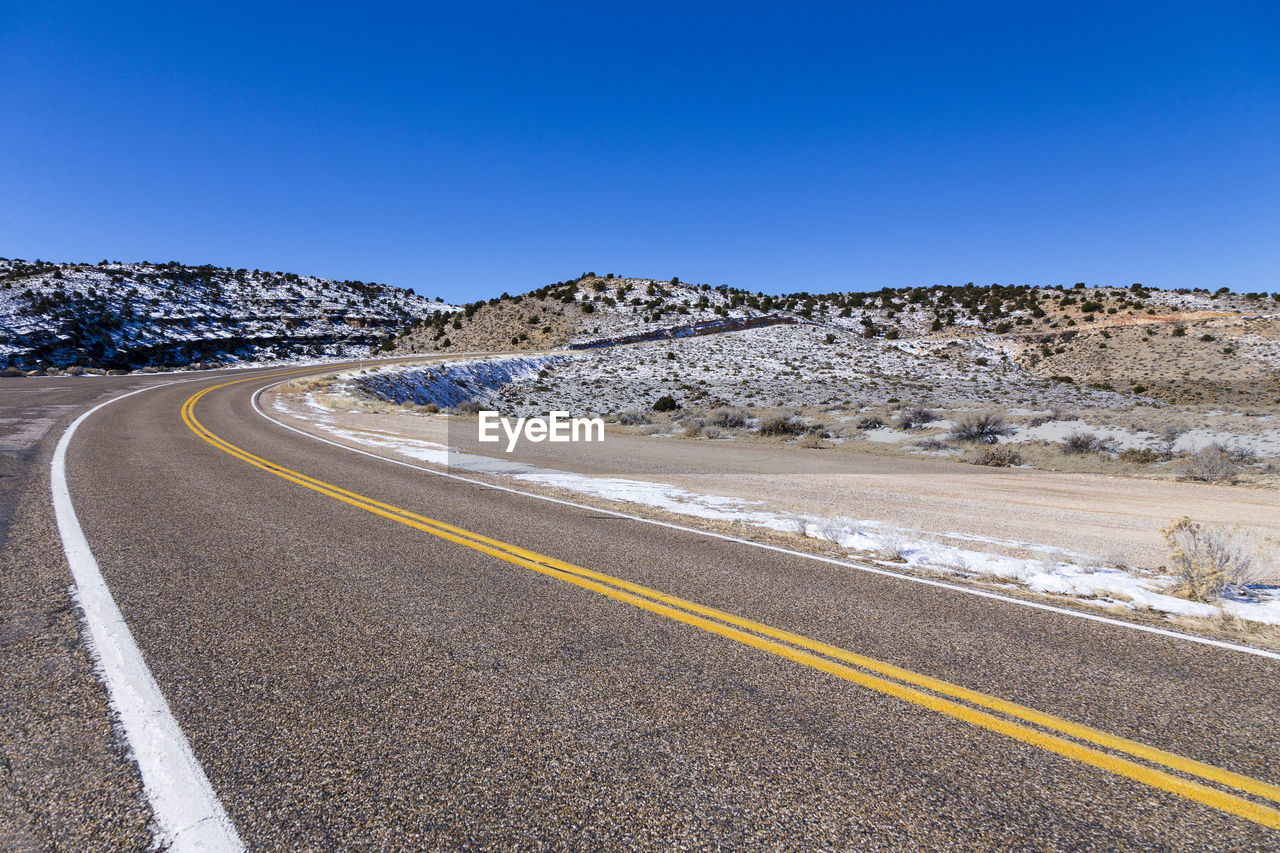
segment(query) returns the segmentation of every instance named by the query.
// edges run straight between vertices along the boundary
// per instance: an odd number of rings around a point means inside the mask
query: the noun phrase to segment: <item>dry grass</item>
[[[884,526],[877,531],[881,540],[877,555],[881,560],[889,562],[903,563],[907,562],[907,554],[911,544],[920,538],[919,530],[910,531],[897,527]]]
[[[1219,600],[1224,590],[1257,582],[1267,573],[1259,557],[1257,544],[1241,530],[1199,524],[1184,516],[1161,530],[1170,549],[1168,570],[1180,580],[1174,594],[1199,602],[1213,602]]]
[[[1179,478],[1192,481],[1212,483],[1235,483],[1240,472],[1239,466],[1228,452],[1218,445],[1214,444],[1197,451],[1181,466]]]
[[[1109,449],[1110,445],[1108,441],[1090,433],[1081,431],[1071,434],[1062,441],[1063,453],[1072,454],[1100,453]]]
[[[759,430],[760,435],[772,437],[783,437],[803,434],[809,430],[800,418],[793,416],[780,414],[769,417],[762,421]]]
[[[994,467],[1005,467],[1018,466],[1024,464],[1024,459],[1017,450],[1009,446],[989,446],[979,451],[968,460],[973,464]]]
[[[750,419],[745,410],[733,408],[721,408],[712,413],[708,420],[709,424],[725,429],[744,429],[749,425]]]
[[[901,430],[906,430],[919,428],[937,420],[938,416],[934,411],[923,407],[911,407],[900,412],[895,419],[894,428]]]

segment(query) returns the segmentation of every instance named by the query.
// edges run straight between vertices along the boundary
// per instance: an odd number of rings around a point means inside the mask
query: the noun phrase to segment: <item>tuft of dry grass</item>
[[[1120,461],[1138,465],[1144,465],[1153,464],[1160,461],[1164,458],[1161,454],[1147,448],[1141,448],[1137,449],[1128,449],[1120,452],[1118,456]]]
[[[1240,530],[1199,524],[1184,516],[1176,520],[1161,531],[1169,547],[1169,569],[1180,581],[1173,593],[1197,602],[1212,602],[1218,600],[1224,590],[1230,587],[1241,587],[1260,578],[1260,574],[1255,544]]]
[[[721,408],[712,413],[708,421],[712,425],[725,429],[739,429],[746,428],[749,423],[749,417],[744,410],[733,408]]]
[[[1239,473],[1239,467],[1228,452],[1218,445],[1214,444],[1201,449],[1191,456],[1180,468],[1180,479],[1210,483],[1234,483]]]
[[[619,424],[631,426],[638,425],[647,425],[652,423],[652,417],[646,412],[638,410],[627,411],[620,412],[616,415],[616,419]]]
[[[894,422],[895,429],[906,430],[922,427],[938,419],[937,414],[933,411],[924,407],[913,407],[903,410],[898,414]]]
[[[890,527],[883,527],[879,531],[880,544],[877,553],[880,559],[889,562],[903,563],[907,562],[907,554],[912,541],[919,538],[918,531],[911,533],[900,528]]]
[[[1073,433],[1065,438],[1062,443],[1063,452],[1069,454],[1076,454],[1099,453],[1109,449],[1110,444],[1107,440],[1090,433],[1081,431]]]
[[[1018,466],[1024,464],[1024,459],[1014,448],[1007,446],[989,446],[977,452],[970,460],[972,464],[994,467],[1003,467]]]
[[[769,417],[762,421],[759,430],[760,435],[764,436],[777,437],[799,435],[808,431],[807,426],[797,417],[782,414]]]

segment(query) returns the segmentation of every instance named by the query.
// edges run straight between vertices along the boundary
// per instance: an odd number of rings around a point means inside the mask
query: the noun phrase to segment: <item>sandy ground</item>
[[[535,444],[524,442],[509,456],[477,442],[475,420],[347,410],[331,414],[333,426],[378,431],[389,435],[446,444],[467,452],[513,459],[535,465],[589,475],[659,481],[697,492],[766,502],[774,510],[883,521],[925,532],[1001,539],[1063,548],[1150,569],[1161,565],[1167,552],[1159,530],[1180,515],[1209,524],[1240,525],[1266,536],[1280,536],[1280,493],[1258,488],[1131,479],[1107,476],[959,465],[947,460],[879,455],[848,446],[817,449],[765,442],[691,440],[610,432],[603,443]],[[314,410],[295,419],[301,426]]]

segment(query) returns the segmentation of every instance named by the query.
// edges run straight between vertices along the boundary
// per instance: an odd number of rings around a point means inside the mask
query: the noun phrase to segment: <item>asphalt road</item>
[[[310,440],[260,418],[249,399],[270,380],[239,371],[248,381],[208,392],[193,408],[204,429],[255,456],[365,497],[546,556],[546,572],[384,515],[255,466],[197,435],[179,414],[189,397],[229,375],[158,388],[112,404],[83,423],[69,450],[71,496],[99,565],[172,711],[247,847],[263,850],[525,848],[578,849],[1277,849],[1280,831],[1148,783],[785,655],[624,600],[613,580],[627,581],[1268,783],[1280,783],[1280,662],[859,572],[437,477]],[[75,410],[153,379],[0,380],[2,405],[47,384],[52,429],[13,459],[24,473],[0,493],[13,519],[5,548],[24,530],[23,570],[5,564],[5,716],[4,841],[20,848],[141,849],[147,845],[147,811],[133,770],[110,726],[66,597],[66,566],[47,515],[47,444]],[[583,587],[554,560],[605,574],[605,593]]]

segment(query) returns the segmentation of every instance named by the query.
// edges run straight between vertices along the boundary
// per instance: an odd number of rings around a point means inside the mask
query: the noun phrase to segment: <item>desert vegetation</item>
[[[985,412],[966,416],[957,422],[950,432],[949,437],[957,441],[981,444],[995,444],[1001,437],[1006,436],[1013,431],[1001,416],[990,412]]]
[[[1238,529],[1231,529],[1197,523],[1183,516],[1163,529],[1162,533],[1169,547],[1168,570],[1177,580],[1176,594],[1194,601],[1212,603],[1228,593],[1249,597],[1252,593],[1248,585],[1275,579],[1275,567],[1270,565],[1255,538]]]

